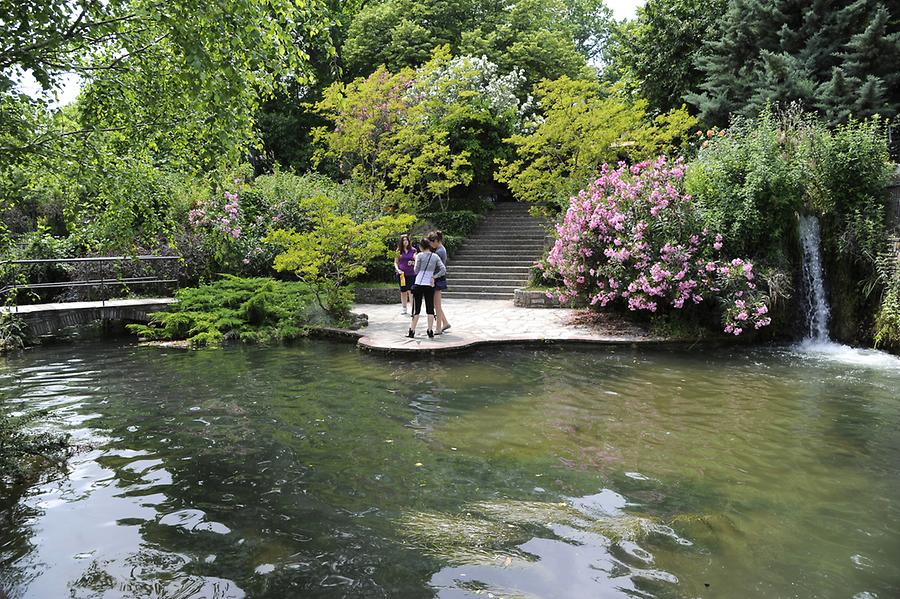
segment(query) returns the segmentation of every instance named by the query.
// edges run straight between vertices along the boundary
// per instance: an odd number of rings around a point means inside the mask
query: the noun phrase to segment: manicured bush
[[[588,302],[595,309],[619,305],[633,311],[653,313],[681,310],[703,303],[716,303],[725,332],[736,335],[770,324],[768,297],[758,288],[753,263],[740,258],[729,258],[723,253],[723,237],[703,227],[701,213],[695,201],[683,191],[684,166],[679,162],[671,163],[661,157],[653,162],[643,162],[629,167],[622,163],[614,168],[604,164],[598,179],[572,199],[562,223],[556,227],[558,237],[546,260],[546,272],[563,280],[558,293],[560,302],[575,298]]]

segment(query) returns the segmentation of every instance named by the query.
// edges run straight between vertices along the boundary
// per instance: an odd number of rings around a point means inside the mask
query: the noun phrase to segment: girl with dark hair
[[[416,254],[414,263],[415,281],[413,288],[413,306],[412,319],[408,334],[408,338],[414,338],[423,300],[426,306],[427,320],[427,333],[429,338],[434,338],[433,326],[435,310],[434,304],[435,284],[435,279],[444,275],[446,271],[443,263],[439,257],[431,251],[431,244],[428,238],[423,238],[420,243],[420,251]]]
[[[400,294],[403,315],[407,315],[407,305],[410,301],[410,292],[415,278],[414,265],[416,250],[410,240],[409,235],[404,234],[400,237],[394,262],[397,278],[399,282]]]
[[[434,301],[437,320],[435,333],[439,335],[451,328],[451,326],[442,307],[442,292],[448,288],[446,275],[435,279],[435,288]],[[448,261],[448,254],[446,249],[443,244],[443,236],[442,231],[437,230],[429,234],[428,238],[434,252],[442,261],[446,268]]]

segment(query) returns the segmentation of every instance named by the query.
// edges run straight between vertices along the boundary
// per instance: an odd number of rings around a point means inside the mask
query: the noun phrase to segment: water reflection
[[[10,410],[51,409],[47,427],[66,429],[92,450],[74,456],[64,479],[34,485],[26,499],[2,512],[0,535],[0,588],[13,597],[391,597],[566,596],[715,597],[739,588],[743,597],[893,595],[900,587],[896,563],[900,555],[900,407],[896,401],[900,371],[815,360],[778,349],[716,353],[504,350],[412,364],[360,353],[346,346],[312,343],[288,348],[242,348],[189,352],[101,344],[37,350],[12,359],[0,368],[0,406]]]

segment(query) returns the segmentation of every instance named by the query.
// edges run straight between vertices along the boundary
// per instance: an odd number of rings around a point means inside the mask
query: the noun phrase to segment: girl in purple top
[[[414,265],[415,261],[416,250],[411,243],[408,235],[404,234],[400,238],[397,249],[397,255],[394,262],[400,289],[400,293],[403,315],[408,315],[407,306],[410,301],[410,292],[415,279]]]

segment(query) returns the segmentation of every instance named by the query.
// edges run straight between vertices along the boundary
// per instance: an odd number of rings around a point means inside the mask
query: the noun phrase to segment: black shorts
[[[441,277],[435,278],[435,289],[443,291],[448,289],[447,280],[446,275]]]
[[[405,284],[400,284],[400,276],[398,273],[397,278],[396,276],[400,291],[403,292],[411,291],[415,280],[415,275],[411,276],[405,275]]]

